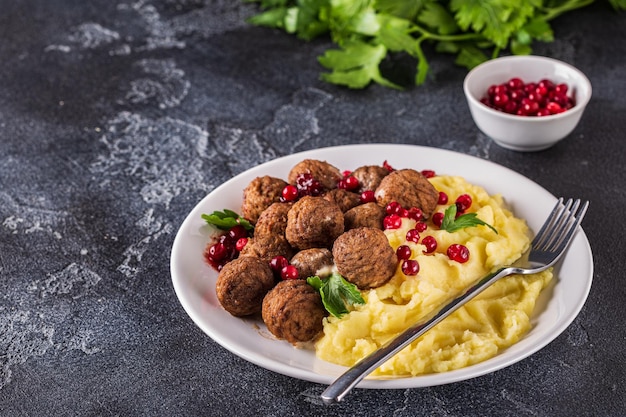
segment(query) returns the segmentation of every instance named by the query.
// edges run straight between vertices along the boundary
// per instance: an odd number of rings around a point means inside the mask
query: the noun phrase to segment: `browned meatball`
[[[321,332],[323,328],[323,318],[327,315],[323,305],[320,294],[303,279],[280,281],[265,297],[262,304],[262,317],[269,331],[279,339],[284,339],[294,345],[300,343],[313,341]]]
[[[241,211],[241,215],[245,218],[254,223],[258,220],[260,214],[274,202],[279,202],[282,195],[282,190],[288,184],[283,179],[268,176],[258,177],[251,181],[244,190],[243,195],[243,201]]]
[[[296,267],[299,273],[299,277],[305,279],[309,277],[317,275],[318,272],[324,268],[333,266],[333,261],[331,251],[325,248],[311,248],[296,253],[289,262]]]
[[[322,197],[305,196],[295,203],[288,213],[288,218],[287,227],[285,233],[287,239],[293,247],[301,250],[310,248],[331,247],[334,241],[344,230],[344,221],[343,214],[337,205],[326,200]]]
[[[298,175],[303,174],[309,174],[321,184],[324,189],[329,190],[337,187],[338,181],[342,179],[342,175],[339,169],[325,161],[309,159],[305,159],[294,166],[288,174],[288,182],[292,184],[296,184]]]
[[[216,292],[218,300],[224,309],[234,316],[246,316],[261,312],[262,301],[269,290],[273,287],[275,282],[273,273],[268,263],[256,257],[240,257],[226,264],[221,270],[218,276],[216,284]]]
[[[288,259],[292,257],[295,251],[284,236],[271,234],[272,235],[255,236],[249,239],[247,244],[243,248],[240,253],[240,256],[252,256],[257,257],[263,260],[267,263],[274,257],[280,255]]]
[[[261,213],[255,225],[254,232],[254,237],[266,236],[275,234],[284,236],[287,223],[287,214],[293,204],[285,202],[272,203],[270,206]]]
[[[366,289],[378,287],[386,283],[394,275],[398,261],[395,251],[390,245],[386,236],[382,230],[373,228],[362,227],[349,230],[337,238],[333,246],[332,253],[338,272],[347,280],[361,289]]]
[[[391,172],[386,168],[379,165],[369,165],[367,166],[362,166],[353,171],[351,175],[356,178],[359,182],[359,190],[360,192],[368,190],[374,191],[379,185],[383,178]]]
[[[432,184],[419,172],[412,169],[395,170],[384,177],[375,192],[376,200],[379,205],[384,206],[390,202],[395,201],[405,208],[417,207],[421,209],[426,217],[430,217],[437,205],[439,194]]]
[[[323,198],[338,205],[342,212],[346,213],[345,212],[354,207],[360,204],[360,196],[353,192],[343,189],[336,188],[329,191],[323,195]]]
[[[360,227],[368,227],[372,228],[383,229],[383,220],[385,216],[385,209],[374,202],[359,205],[351,209],[344,213],[344,222],[345,230],[354,229]]]

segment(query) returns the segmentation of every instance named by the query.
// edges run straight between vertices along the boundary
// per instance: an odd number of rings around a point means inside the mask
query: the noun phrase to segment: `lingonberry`
[[[353,191],[359,188],[360,184],[357,178],[352,176],[349,176],[345,178],[340,180],[339,179],[338,185],[337,183],[338,188],[344,189],[349,191]]]
[[[459,244],[452,244],[447,248],[447,253],[448,257],[452,260],[460,263],[464,263],[468,261],[470,255],[469,250],[466,246]]]
[[[376,201],[376,199],[374,191],[370,190],[366,190],[361,193],[359,197],[360,202],[364,204],[367,203]]]
[[[434,252],[438,246],[437,241],[433,236],[425,236],[422,240],[422,244],[425,248],[423,252],[423,253],[428,254]]]
[[[438,200],[438,204],[440,205],[444,205],[448,203],[448,196],[445,192],[441,191],[439,193]]]
[[[231,241],[233,242],[237,242],[240,238],[244,238],[248,236],[248,233],[244,227],[240,225],[236,225],[236,226],[231,227],[228,232],[228,236]]]
[[[397,229],[401,227],[402,223],[402,218],[396,214],[392,214],[385,217],[384,216],[383,223],[384,229]]]
[[[436,174],[434,170],[424,169],[426,170],[422,170],[421,173],[424,177],[429,178],[433,178]]]
[[[248,238],[246,237],[242,237],[238,239],[235,245],[236,250],[240,252],[246,246],[248,242]]]
[[[385,211],[387,215],[398,214],[402,207],[398,202],[394,201],[392,201],[385,206]]]
[[[288,202],[297,200],[299,195],[299,192],[297,187],[293,185],[286,185],[283,189],[281,193],[281,199],[282,201],[286,201]]]
[[[411,248],[409,246],[405,245],[401,245],[397,248],[396,253],[398,259],[402,260],[406,260],[410,258],[412,254]]]
[[[414,229],[410,229],[406,234],[406,240],[412,242],[417,243],[419,242],[420,236],[418,230]]]
[[[279,256],[275,256],[270,260],[269,264],[271,269],[275,272],[280,273],[282,269],[288,265],[289,264],[288,260],[284,256],[278,255]]]
[[[418,274],[420,268],[419,263],[415,260],[407,259],[402,262],[402,266],[401,267],[403,274],[407,275],[408,276],[413,276]]]
[[[211,262],[218,263],[226,259],[229,255],[229,251],[227,247],[223,243],[219,242],[210,246],[207,252],[207,257]]]
[[[281,277],[283,280],[294,279],[298,279],[299,277],[299,273],[297,269],[294,265],[288,265],[284,267],[283,267],[280,272]]]
[[[434,225],[438,227],[441,227],[444,216],[444,213],[438,212],[437,212],[433,214],[431,219]]]
[[[420,233],[424,232],[427,228],[427,224],[423,221],[419,221],[415,224],[414,228]]]
[[[416,207],[411,207],[408,211],[407,217],[418,222],[422,220],[424,217],[423,212],[420,208]]]
[[[458,196],[455,202],[457,209],[457,213],[463,213],[465,212],[471,207],[472,203],[472,199],[470,195],[468,194],[460,194],[462,195]]]

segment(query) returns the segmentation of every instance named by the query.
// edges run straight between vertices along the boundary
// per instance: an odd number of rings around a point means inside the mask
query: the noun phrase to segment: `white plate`
[[[293,165],[306,158],[325,160],[342,170],[355,169],[362,165],[381,165],[385,159],[395,168],[433,169],[439,174],[460,175],[475,184],[483,186],[490,194],[502,194],[517,216],[526,219],[532,230],[537,230],[556,202],[556,198],[542,187],[516,172],[491,162],[474,157],[445,150],[407,145],[375,144],[332,147],[294,154],[265,163],[240,174],[221,185],[199,202],[184,221],[175,238],[171,255],[171,271],[174,289],[183,307],[195,323],[216,342],[244,359],[267,369],[289,376],[318,383],[329,384],[347,369],[318,359],[312,350],[296,349],[286,342],[273,339],[261,320],[235,318],[221,308],[215,293],[216,272],[204,263],[203,251],[209,239],[209,229],[201,218],[201,214],[227,208],[239,212],[243,189],[254,177],[266,175],[285,178]],[[568,327],[582,308],[591,287],[593,272],[592,254],[586,234],[580,229],[557,269],[557,278],[541,295],[532,319],[532,328],[526,336],[516,344],[487,361],[461,369],[437,374],[389,379],[367,378],[357,385],[362,388],[397,389],[432,386],[464,380],[486,374],[513,364],[534,353],[553,340]]]

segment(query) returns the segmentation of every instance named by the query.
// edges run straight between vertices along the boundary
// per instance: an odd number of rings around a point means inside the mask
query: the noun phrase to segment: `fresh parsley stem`
[[[543,18],[547,21],[551,20],[559,16],[564,13],[591,5],[595,0],[572,0],[567,2],[560,6],[552,8],[541,8],[544,14]]]
[[[408,31],[411,33],[419,32],[421,35],[419,39],[426,39],[438,41],[453,42],[465,41],[469,40],[484,39],[482,35],[475,33],[466,33],[451,35],[442,35],[431,32],[418,25],[413,24],[413,28]]]

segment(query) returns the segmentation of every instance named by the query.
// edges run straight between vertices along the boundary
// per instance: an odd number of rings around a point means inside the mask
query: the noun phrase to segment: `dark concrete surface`
[[[560,18],[554,24],[556,41],[536,47],[536,52],[570,62],[587,74],[593,85],[593,97],[581,122],[569,138],[547,151],[525,154],[501,149],[477,130],[471,120],[460,86],[466,71],[453,65],[450,57],[431,55],[432,71],[426,85],[401,92],[374,86],[359,92],[321,83],[316,59],[329,45],[327,40],[304,43],[283,33],[247,25],[244,19],[254,13],[254,6],[233,0],[139,0],[134,2],[25,0],[0,2],[0,364],[0,416],[340,416],[626,416],[626,327],[624,316],[626,298],[624,241],[626,94],[626,15],[616,13],[603,2]],[[516,170],[555,194],[591,199],[592,207],[583,225],[594,251],[595,279],[585,307],[567,330],[545,348],[519,363],[489,375],[449,385],[407,390],[354,390],[343,403],[328,407],[318,401],[324,386],[283,376],[246,362],[218,345],[192,323],[175,296],[169,272],[169,254],[177,228],[194,205],[211,190],[237,173],[276,157],[322,146],[374,142],[405,143],[449,149],[483,158]]]

